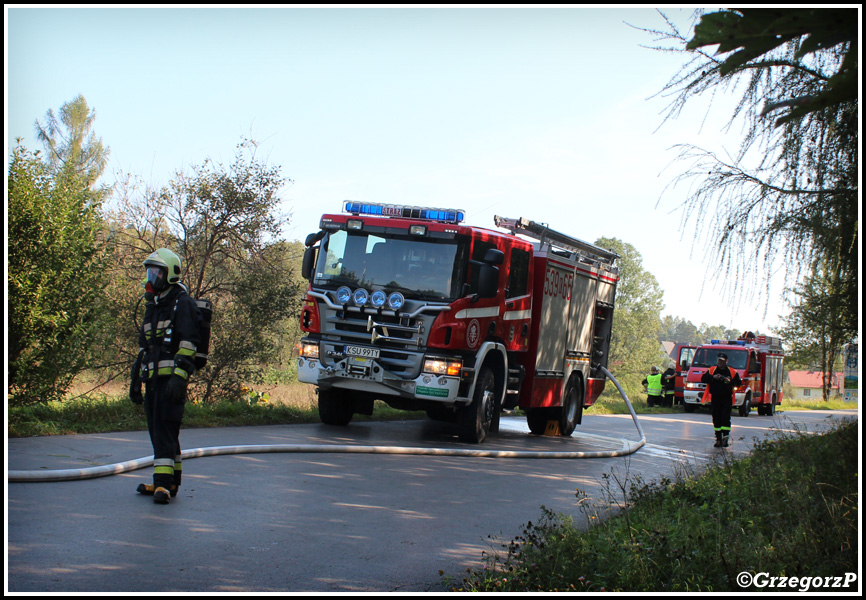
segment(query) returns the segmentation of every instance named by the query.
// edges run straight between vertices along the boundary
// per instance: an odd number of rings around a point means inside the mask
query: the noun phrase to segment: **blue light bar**
[[[422,220],[458,224],[465,220],[465,211],[456,209],[441,209],[396,205],[344,201],[343,211],[355,215],[392,217]]]

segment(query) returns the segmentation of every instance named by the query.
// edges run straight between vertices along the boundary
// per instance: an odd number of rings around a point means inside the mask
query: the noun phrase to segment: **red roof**
[[[789,383],[794,387],[805,388],[811,388],[820,389],[822,386],[822,373],[813,371],[788,371]],[[836,372],[833,378],[834,388],[839,388],[842,377],[842,372]]]

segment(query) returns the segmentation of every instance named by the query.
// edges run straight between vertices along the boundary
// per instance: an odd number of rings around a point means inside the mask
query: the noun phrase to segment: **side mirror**
[[[316,248],[311,246],[306,248],[304,254],[302,264],[302,275],[307,281],[311,280],[315,263],[316,253]]]
[[[499,275],[499,268],[490,264],[484,264],[480,266],[478,285],[478,296],[481,298],[492,298],[496,297],[498,291]]]
[[[325,230],[321,230],[316,233],[312,233],[307,236],[305,242],[305,246],[311,247],[325,236],[326,234]]]
[[[504,253],[496,248],[491,248],[486,251],[484,256],[483,261],[489,265],[499,265],[503,264],[504,260]]]

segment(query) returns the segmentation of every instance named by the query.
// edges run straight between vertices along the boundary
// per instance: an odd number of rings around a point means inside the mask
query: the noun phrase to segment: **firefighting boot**
[[[722,432],[721,433],[721,447],[726,448],[729,446],[729,433],[728,431],[724,431]]]
[[[171,495],[169,490],[163,487],[156,487],[154,491],[153,498],[154,503],[159,504],[168,504],[170,496]]]
[[[153,484],[143,484],[139,484],[136,491],[140,494],[147,495],[154,495],[157,486]],[[178,485],[173,485],[168,488],[171,497],[177,496],[178,491]]]
[[[722,432],[720,431],[715,431],[715,434],[716,442],[714,443],[714,447],[722,447]]]

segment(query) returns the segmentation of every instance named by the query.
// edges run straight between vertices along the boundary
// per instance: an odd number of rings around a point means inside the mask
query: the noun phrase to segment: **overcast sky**
[[[587,241],[613,236],[635,246],[664,291],[665,314],[682,317],[694,322],[768,333],[787,311],[780,274],[769,292],[747,302],[721,296],[723,280],[705,275],[716,265],[693,241],[694,230],[679,228],[686,187],[663,191],[686,165],[675,163],[674,143],[693,143],[718,152],[737,150],[739,139],[720,133],[726,118],[723,99],[705,122],[706,103],[696,102],[680,119],[663,124],[664,98],[652,98],[679,69],[685,58],[651,50],[652,37],[627,25],[660,28],[663,20],[653,9],[564,7],[386,8],[35,8],[6,6],[6,102],[7,162],[16,137],[35,150],[34,121],[81,94],[96,112],[94,131],[112,151],[107,181],[131,172],[153,186],[163,185],[176,171],[209,158],[229,164],[243,136],[259,141],[258,154],[295,182],[282,191],[284,209],[294,214],[285,238],[299,239],[316,230],[322,212],[339,212],[344,199],[466,209],[468,224],[494,228],[493,215],[528,218]],[[685,26],[691,9],[668,9],[664,12]],[[762,300],[772,299],[765,319]]]

